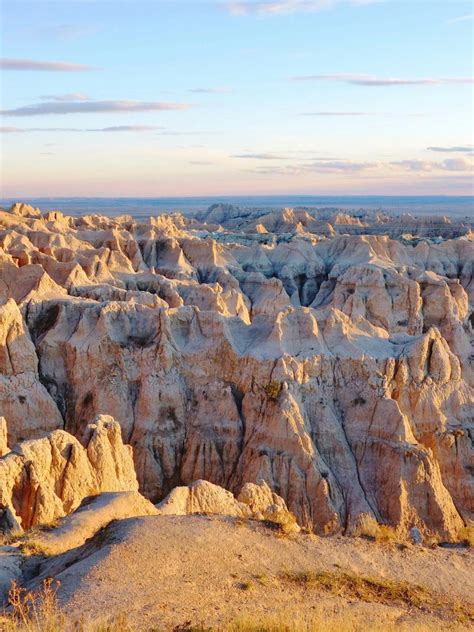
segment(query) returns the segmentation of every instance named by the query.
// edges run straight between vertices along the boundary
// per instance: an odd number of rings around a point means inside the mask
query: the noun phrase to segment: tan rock
[[[86,498],[76,510],[61,520],[58,526],[49,531],[43,531],[29,539],[25,540],[25,545],[34,546],[36,551],[48,555],[58,555],[64,552],[81,546],[90,538],[113,521],[133,517],[155,515],[159,513],[152,503],[135,491],[123,491],[121,492],[104,492],[98,495]]]
[[[7,425],[5,417],[0,417],[0,457],[2,457],[10,451],[8,446],[7,437]]]
[[[216,514],[270,521],[281,526],[285,533],[297,533],[301,530],[293,514],[289,512],[283,499],[273,492],[271,490],[264,480],[257,484],[251,483],[245,483],[237,499],[228,491],[223,488],[203,480],[198,480],[188,486],[175,488],[162,502],[157,505],[157,509],[160,515],[188,515],[200,513]]]
[[[204,480],[199,480],[188,486],[175,488],[162,502],[157,505],[158,512],[162,515],[187,515],[197,513],[221,514],[225,515],[241,517],[250,517],[251,513],[246,504],[237,501],[234,497],[232,493],[216,485]]]
[[[218,205],[194,219],[172,214],[142,222],[133,218],[94,216],[69,218],[57,213],[44,215],[23,207],[0,213],[0,413],[8,420],[10,445],[63,427],[87,444],[89,420],[98,414],[111,414],[120,424],[125,441],[132,444],[140,490],[154,502],[164,499],[180,480],[185,486],[203,478],[238,495],[246,483],[264,479],[302,524],[320,533],[351,531],[361,514],[406,530],[412,526],[453,539],[461,523],[474,519],[474,458],[471,444],[474,392],[471,351],[474,338],[474,237],[469,219],[393,217],[379,213],[339,213],[332,209],[283,209],[275,212]],[[111,457],[97,486],[109,484]],[[179,502],[187,507],[189,490]],[[35,480],[34,467],[27,480]]]
[[[31,440],[17,445],[8,453],[0,458],[0,509],[10,511],[25,530],[35,525],[48,524],[76,509],[85,497],[108,491],[137,491],[138,485],[134,469],[131,447],[122,443],[120,425],[110,417],[100,415],[87,428],[87,433],[83,446],[76,438],[61,430],[55,431],[43,439]]]

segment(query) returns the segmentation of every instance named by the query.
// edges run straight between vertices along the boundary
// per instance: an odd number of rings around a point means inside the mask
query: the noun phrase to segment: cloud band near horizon
[[[373,87],[407,86],[426,85],[432,86],[437,85],[460,84],[470,84],[474,83],[474,78],[470,77],[424,78],[411,79],[405,78],[388,78],[366,75],[344,74],[330,74],[326,75],[311,75],[293,76],[289,78],[292,81],[308,82],[311,81],[318,81],[339,82],[358,86]]]
[[[123,125],[121,126],[114,126],[99,128],[29,128],[7,127],[0,127],[0,133],[17,133],[40,132],[118,132],[140,132],[153,131],[163,129],[163,126],[133,125]]]
[[[52,101],[34,104],[17,108],[0,110],[0,114],[4,116],[18,116],[57,115],[91,113],[111,113],[158,111],[181,110],[189,109],[192,105],[185,103],[155,102],[149,102],[125,100],[105,100],[103,101]]]
[[[29,59],[7,58],[0,58],[0,69],[14,71],[40,71],[63,72],[88,72],[98,70],[94,66],[67,62],[43,61]]]

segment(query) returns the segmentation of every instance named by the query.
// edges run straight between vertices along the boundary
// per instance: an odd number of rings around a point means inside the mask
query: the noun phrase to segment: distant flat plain
[[[309,209],[326,208],[330,207],[348,211],[374,211],[378,210],[394,215],[409,213],[422,216],[431,215],[445,215],[458,218],[467,217],[474,218],[474,196],[338,196],[280,195],[278,196],[220,196],[198,197],[158,197],[154,198],[134,197],[30,197],[6,198],[0,199],[0,207],[8,208],[14,202],[23,201],[39,208],[43,211],[60,210],[66,214],[75,216],[96,213],[111,216],[129,214],[139,219],[153,215],[171,212],[178,212],[189,215],[205,210],[213,204],[222,203],[231,204],[242,207],[259,208],[271,210],[287,207],[305,207]]]

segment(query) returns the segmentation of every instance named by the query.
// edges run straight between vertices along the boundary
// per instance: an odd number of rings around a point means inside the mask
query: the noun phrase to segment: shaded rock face
[[[334,218],[336,229],[319,235],[319,222],[329,222],[331,217],[316,217],[314,225],[305,214],[286,211],[272,219],[241,216],[233,209],[218,207],[213,219],[247,227],[262,225],[275,241],[237,240],[221,226],[218,241],[204,234],[206,225],[171,216],[139,224],[131,218],[40,216],[0,212],[0,386],[0,412],[8,421],[11,444],[22,438],[38,437],[55,428],[62,428],[85,443],[90,419],[99,414],[112,415],[120,425],[125,442],[130,443],[141,492],[155,503],[175,488],[203,478],[239,496],[247,484],[263,479],[283,499],[300,523],[324,534],[352,528],[365,513],[406,530],[414,527],[453,538],[464,522],[474,517],[473,457],[474,411],[472,362],[473,240],[468,228],[458,239],[442,240],[447,222],[429,223],[430,237],[413,244],[389,238],[391,224],[387,218]],[[36,404],[26,409],[17,396],[34,395]],[[340,234],[350,226],[367,234]],[[287,235],[295,218],[302,227]]]
[[[131,446],[123,445],[120,425],[109,416],[98,416],[86,429],[82,445],[75,437],[61,430],[54,431],[44,438],[27,441],[17,445],[0,459],[0,511],[7,512],[10,522],[14,519],[21,528],[26,529],[36,525],[49,524],[75,510],[86,497],[104,492],[119,491],[138,491],[138,484],[135,473]],[[12,525],[5,525],[11,529]]]

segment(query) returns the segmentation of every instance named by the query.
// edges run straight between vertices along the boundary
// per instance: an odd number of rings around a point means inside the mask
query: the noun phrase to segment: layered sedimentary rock
[[[463,523],[474,518],[474,429],[473,362],[474,240],[469,222],[407,220],[402,234],[400,217],[286,210],[272,214],[219,206],[197,220],[171,215],[139,222],[130,217],[65,217],[60,213],[38,214],[20,205],[0,214],[0,413],[9,421],[10,446],[20,439],[38,437],[60,427],[84,442],[89,421],[97,414],[112,415],[120,424],[125,442],[131,445],[141,493],[158,503],[174,488],[203,478],[238,495],[246,484],[264,480],[303,524],[323,533],[351,530],[363,513],[406,530],[413,526],[453,538]]]
[[[5,523],[2,528],[11,529],[15,526],[26,529],[36,525],[49,524],[75,510],[86,497],[104,492],[138,490],[138,484],[135,473],[131,447],[123,444],[120,425],[110,417],[98,416],[92,424],[87,425],[82,444],[73,436],[62,430],[56,430],[42,438],[23,442],[14,446],[12,450],[0,457],[0,507]]]

